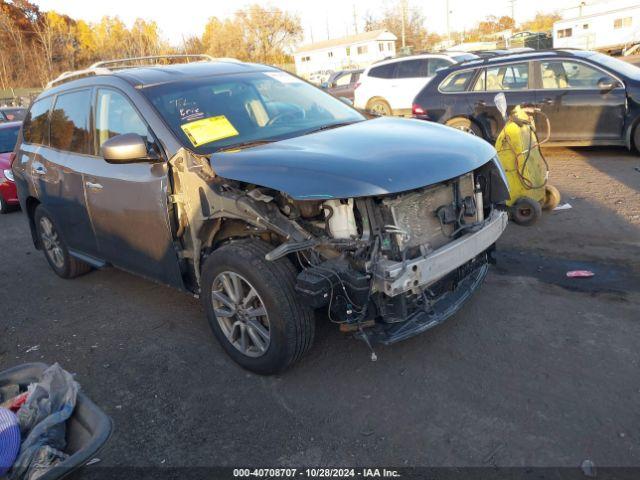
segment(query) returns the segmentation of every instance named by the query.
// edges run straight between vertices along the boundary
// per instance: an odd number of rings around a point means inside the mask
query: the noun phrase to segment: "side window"
[[[51,113],[50,142],[52,147],[65,151],[86,154],[92,153],[90,140],[89,117],[91,97],[90,90],[82,90],[74,92],[58,95],[53,109]]]
[[[411,59],[413,60],[408,60],[397,62],[396,73],[396,78],[422,78],[427,77],[428,65],[428,59]]]
[[[451,62],[445,59],[439,58],[431,58],[428,62],[428,71],[427,76],[431,77],[436,74],[439,69],[446,68],[450,66]]]
[[[24,141],[28,143],[45,145],[49,145],[49,112],[52,101],[52,97],[48,97],[37,101],[33,104],[24,122],[23,131]]]
[[[529,67],[528,62],[508,65],[500,65],[486,69],[486,78],[485,82],[487,91],[520,90],[524,90],[528,88],[529,74]]]
[[[107,89],[100,89],[97,96],[95,124],[96,136],[98,150],[109,139],[115,136],[128,133],[134,133],[139,135],[147,140],[148,134],[148,128],[137,112],[126,98],[121,94],[113,90]]]
[[[597,69],[578,62],[564,61],[540,61],[543,89],[550,89],[581,88],[584,89],[597,89],[601,80],[614,82],[614,79],[605,73]]]
[[[485,91],[486,89],[486,69],[482,69],[474,85],[472,90],[475,91]]]
[[[345,86],[349,85],[351,77],[351,75],[349,74],[344,74],[339,77],[334,83],[338,86]]]
[[[439,90],[446,93],[452,93],[461,92],[465,91],[472,77],[474,76],[475,70],[467,70],[465,71],[452,73],[439,85]]]
[[[370,69],[369,74],[370,77],[388,79],[394,78],[394,74],[396,65],[396,63],[388,63],[390,64],[381,65]]]

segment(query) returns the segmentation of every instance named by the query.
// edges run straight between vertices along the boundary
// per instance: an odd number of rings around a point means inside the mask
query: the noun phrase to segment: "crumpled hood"
[[[419,120],[384,117],[234,152],[213,153],[210,163],[217,175],[228,179],[250,183],[281,191],[298,200],[360,197],[402,192],[441,182],[476,169],[496,156],[495,148],[483,140],[452,128]]]

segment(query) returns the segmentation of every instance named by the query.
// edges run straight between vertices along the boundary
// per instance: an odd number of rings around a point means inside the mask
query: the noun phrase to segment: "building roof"
[[[340,46],[347,46],[358,43],[374,40],[384,34],[388,34],[392,40],[397,40],[397,37],[392,33],[385,29],[378,29],[344,37],[322,41],[304,45],[297,49],[296,53],[299,53],[323,49]]]

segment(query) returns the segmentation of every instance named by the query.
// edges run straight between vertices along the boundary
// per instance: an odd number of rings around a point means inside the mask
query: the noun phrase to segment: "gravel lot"
[[[287,465],[562,466],[577,467],[587,458],[599,466],[640,466],[640,170],[640,158],[620,149],[553,149],[546,152],[552,168],[551,181],[574,208],[547,214],[539,224],[529,229],[511,225],[499,243],[499,264],[492,270],[484,286],[458,315],[426,334],[391,347],[377,349],[378,362],[371,362],[366,345],[341,334],[319,314],[316,344],[304,361],[282,376],[265,378],[246,373],[229,360],[211,335],[198,299],[114,269],[105,269],[68,282],[56,277],[30,241],[27,223],[20,212],[0,217],[0,366],[4,368],[30,361],[58,362],[75,373],[85,392],[113,418],[116,430],[100,456],[101,462],[84,471],[112,466],[283,466]],[[590,280],[566,280],[566,270],[585,267],[596,272]]]

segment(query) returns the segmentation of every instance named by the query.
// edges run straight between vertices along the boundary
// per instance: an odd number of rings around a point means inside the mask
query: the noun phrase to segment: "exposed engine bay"
[[[221,245],[245,237],[257,237],[274,246],[265,259],[272,261],[287,257],[298,270],[295,289],[305,303],[315,308],[326,308],[330,320],[340,325],[342,331],[353,332],[368,343],[392,343],[412,336],[440,323],[450,316],[481,283],[486,274],[494,243],[506,226],[507,218],[503,205],[509,194],[494,159],[473,171],[437,184],[405,192],[358,198],[301,200],[292,198],[285,193],[216,176],[206,159],[183,149],[170,161],[175,219],[176,242],[185,283],[191,291],[198,294],[200,286],[200,268],[209,253]]]

